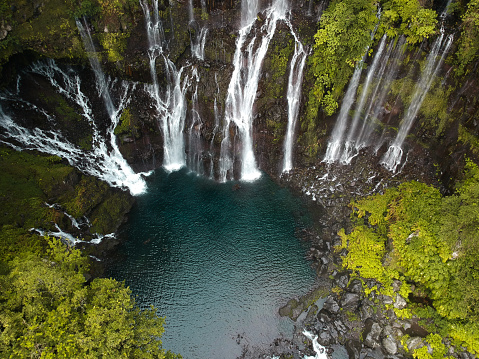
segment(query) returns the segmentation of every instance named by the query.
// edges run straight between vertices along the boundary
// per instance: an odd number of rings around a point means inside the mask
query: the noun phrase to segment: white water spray
[[[122,93],[119,104],[116,108],[111,104],[112,113],[110,126],[108,127],[106,136],[102,136],[97,128],[88,97],[82,92],[80,78],[73,70],[65,71],[59,68],[53,60],[37,63],[30,68],[31,72],[46,78],[57,92],[79,106],[82,110],[81,114],[88,122],[92,130],[92,150],[86,151],[68,141],[58,129],[45,130],[38,128],[29,129],[20,125],[0,107],[0,124],[5,132],[5,138],[3,142],[19,150],[23,149],[34,150],[58,156],[67,160],[69,164],[77,168],[81,171],[105,181],[111,186],[129,189],[132,195],[137,195],[146,192],[146,184],[141,174],[134,173],[120,153],[116,144],[116,137],[113,132],[121,112],[129,103],[131,87],[127,82],[122,84]],[[1,102],[21,102],[16,95],[8,94],[2,94],[0,98]],[[20,146],[15,145],[12,140],[16,141]],[[37,112],[48,115],[42,110]],[[109,137],[108,144],[104,138]],[[109,91],[104,87],[103,91]],[[31,108],[36,109],[32,104]]]
[[[156,110],[158,114],[159,124],[163,134],[164,146],[164,154],[163,167],[168,171],[173,171],[178,170],[186,165],[184,137],[183,133],[186,114],[186,108],[185,93],[187,86],[181,84],[181,76],[183,69],[177,70],[172,61],[164,54],[163,47],[164,37],[162,25],[158,13],[158,0],[153,0],[153,16],[151,16],[148,4],[145,0],[140,1],[145,17],[146,27],[149,44],[148,54],[150,61],[150,72],[152,77],[153,85],[145,85],[145,89],[154,100]],[[156,60],[161,56],[163,59],[167,86],[164,93],[160,93],[156,68]]]
[[[360,149],[369,145],[371,132],[373,131],[374,127],[373,121],[377,120],[381,111],[384,109],[384,103],[392,82],[396,76],[405,53],[406,45],[405,37],[401,36],[398,41],[391,41],[385,56],[381,61],[381,67],[379,71],[378,79],[379,79],[374,90],[360,131],[355,144],[355,150],[357,154]],[[381,140],[379,140],[376,145],[374,150],[377,152],[377,148],[380,146]]]
[[[359,101],[355,109],[355,114],[354,114],[341,157],[341,163],[345,164],[349,164],[351,160],[355,155],[354,152],[357,136],[357,128],[359,124],[360,120],[368,95],[371,82],[375,74],[379,64],[379,60],[381,57],[385,47],[386,41],[386,34],[381,38],[380,44],[376,53],[372,64],[368,71],[362,90]]]
[[[303,334],[305,336],[312,341],[313,346],[313,350],[316,352],[315,356],[304,356],[303,359],[328,359],[327,353],[326,352],[326,348],[321,345],[317,342],[318,337],[313,335],[313,334],[305,330],[304,329]]]
[[[262,63],[267,51],[270,42],[275,32],[277,21],[285,18],[286,5],[284,0],[275,0],[271,7],[266,12],[266,17],[258,35],[253,36],[251,40],[246,44],[247,40],[254,29],[254,21],[249,17],[250,22],[239,31],[239,37],[237,41],[233,64],[234,69],[229,86],[225,106],[224,138],[221,145],[220,162],[220,182],[232,177],[234,160],[234,152],[230,138],[230,125],[236,125],[242,146],[241,161],[241,180],[252,181],[257,179],[262,175],[257,167],[253,147],[252,134],[253,106],[256,96]],[[250,17],[253,12],[252,8],[257,9],[257,2],[249,0],[243,2],[243,13]],[[255,46],[258,39],[261,39],[259,46]],[[246,15],[242,17],[246,20]]]
[[[204,60],[204,52],[206,40],[207,32],[208,34],[208,30],[205,26],[200,30],[195,32],[195,34],[191,36],[191,48],[192,56],[200,60]]]
[[[288,123],[284,146],[283,173],[290,171],[293,167],[293,148],[294,132],[296,125],[299,111],[301,94],[301,88],[303,76],[303,72],[306,61],[307,54],[301,42],[300,42],[289,21],[287,22],[295,39],[295,50],[291,61],[288,82],[287,98],[288,102]]]
[[[191,117],[191,122],[188,133],[188,166],[190,170],[192,170],[198,174],[203,174],[202,166],[203,148],[201,141],[201,130],[203,123],[199,113],[198,96],[197,92],[200,79],[196,66],[192,71],[192,79],[194,82],[194,92],[192,96]]]
[[[258,0],[242,0],[241,7],[241,25],[242,27],[249,26],[255,19],[259,11]]]
[[[356,66],[354,73],[351,79],[344,97],[338,117],[329,142],[327,148],[325,156],[322,162],[325,162],[329,164],[336,162],[340,158],[343,142],[343,138],[347,128],[347,121],[349,112],[354,102],[359,81],[362,70],[363,61],[360,61]]]
[[[401,162],[403,151],[402,146],[412,126],[422,104],[436,76],[453,41],[452,35],[448,36],[444,42],[445,38],[444,30],[441,28],[441,34],[434,43],[431,51],[427,57],[425,67],[418,82],[416,83],[412,99],[394,142],[391,145],[381,161],[382,165],[392,172],[395,172],[397,167]]]

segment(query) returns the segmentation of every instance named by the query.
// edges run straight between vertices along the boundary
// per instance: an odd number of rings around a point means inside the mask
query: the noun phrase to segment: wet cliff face
[[[183,132],[188,166],[194,161],[194,169],[218,179],[222,143],[227,133],[235,150],[234,176],[239,177],[242,146],[237,127],[231,125],[227,132],[223,128],[228,89],[234,68],[233,64],[241,18],[241,2],[212,1],[192,1],[192,9],[187,1],[158,1],[158,8],[165,39],[164,51],[180,72],[187,106]],[[148,51],[149,47],[144,14],[137,2],[126,2],[121,9],[103,13],[86,11],[86,24],[90,29],[103,68],[112,78],[123,79],[136,84],[126,113],[115,132],[122,154],[137,172],[162,166],[164,155],[164,137],[152,101],[143,84],[152,82]],[[440,69],[409,134],[404,151],[409,151],[408,162],[419,162],[424,155],[435,169],[446,189],[452,189],[455,177],[461,172],[464,154],[476,157],[477,102],[474,90],[477,86],[474,71],[465,79],[455,78],[448,60]],[[4,60],[3,71],[12,88],[17,75],[24,68],[44,55],[68,63],[77,63],[81,78],[93,89],[95,85],[75,23],[67,7],[58,5],[53,12],[54,0],[42,4],[18,4],[10,17],[4,20],[3,39],[15,39],[5,44],[10,61]],[[252,140],[256,163],[263,170],[275,177],[281,175],[286,130],[288,119],[287,86],[295,40],[286,23],[279,20],[262,65],[252,116]],[[380,161],[396,134],[406,113],[417,80],[435,39],[431,38],[420,46],[405,48],[398,69],[377,112],[367,148],[361,150],[359,156],[376,156]],[[309,93],[314,80],[311,73],[311,63],[307,60],[302,88],[298,123],[295,129],[292,164],[300,169],[321,166],[338,114],[328,116],[319,108],[313,131],[304,124]],[[47,90],[41,103],[62,118],[59,125],[71,140],[84,147],[88,147],[89,130],[85,123],[74,119],[78,109],[57,97],[53,90]],[[299,38],[309,52],[312,46],[322,5],[312,1],[295,1],[292,5],[290,20]],[[54,13],[61,14],[61,34],[52,30],[44,33],[34,31]],[[164,60],[158,56],[155,63],[161,94],[167,91],[167,70]],[[262,4],[249,38],[261,32],[266,19],[266,4]],[[361,91],[377,50],[378,38],[372,55],[366,58],[359,86]],[[203,58],[194,55],[193,44],[201,40],[200,35],[207,28]],[[32,127],[39,121],[27,116],[27,125]],[[95,107],[98,112],[105,112],[100,101]],[[357,109],[353,106],[350,111],[351,118]],[[32,90],[27,96],[36,97]]]

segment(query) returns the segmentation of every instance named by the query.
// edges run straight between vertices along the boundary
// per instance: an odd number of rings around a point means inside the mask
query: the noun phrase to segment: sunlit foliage
[[[432,301],[436,315],[442,320],[441,327],[445,334],[466,345],[473,351],[479,351],[478,325],[479,313],[477,305],[479,298],[479,258],[479,168],[469,160],[466,166],[465,178],[458,187],[455,196],[442,197],[437,189],[418,182],[409,182],[401,185],[396,189],[390,189],[381,195],[375,195],[352,203],[353,211],[357,224],[350,234],[340,232],[343,247],[349,251],[342,264],[347,268],[356,271],[363,277],[377,279],[386,289],[395,278],[407,283],[415,285],[415,295],[422,295]]]
[[[112,279],[97,278],[87,285],[84,276],[88,267],[88,259],[77,250],[65,247],[59,240],[50,239],[47,255],[43,257],[32,255],[17,258],[6,267],[2,266],[3,272],[0,276],[0,357],[43,358],[182,358],[162,349],[160,338],[164,331],[163,327],[164,319],[157,316],[154,309],[141,311],[136,307],[130,291],[123,284]]]

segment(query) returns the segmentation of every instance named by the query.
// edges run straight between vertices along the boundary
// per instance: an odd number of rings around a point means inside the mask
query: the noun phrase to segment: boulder
[[[360,294],[361,294],[362,290],[362,284],[360,280],[359,279],[355,279],[349,284],[348,289],[348,291],[353,293]]]
[[[323,307],[319,312],[317,316],[317,318],[320,322],[325,323],[329,322],[330,321],[332,316],[330,312]]]
[[[323,307],[325,309],[331,313],[338,313],[340,309],[339,305],[338,304],[332,297],[328,297],[326,301],[324,302]]]
[[[398,280],[394,280],[392,284],[392,287],[394,292],[398,292],[399,291],[402,284],[402,282]]]
[[[343,322],[340,320],[335,320],[334,323],[335,328],[343,335],[347,332],[347,329]]]
[[[375,314],[374,311],[373,307],[367,303],[363,302],[360,309],[360,315],[362,320],[364,320],[371,317]]]
[[[401,295],[397,294],[396,295],[396,299],[394,304],[394,308],[399,309],[403,309],[407,306],[407,302],[406,301]]]
[[[363,332],[362,336],[364,339],[364,344],[368,347],[373,349],[376,348],[380,347],[380,337],[382,330],[382,329],[379,324],[373,321],[372,319],[368,318],[365,324],[366,326]]]
[[[340,288],[345,289],[347,287],[349,280],[349,276],[346,274],[342,274],[336,279],[336,283]]]
[[[317,342],[323,346],[327,346],[331,344],[332,342],[332,338],[329,332],[327,331],[322,331],[319,335],[317,341]]]
[[[341,307],[355,310],[359,307],[359,303],[360,299],[359,294],[347,292],[342,296],[341,303]]]
[[[383,337],[382,344],[384,349],[387,353],[391,355],[395,355],[396,354],[398,350],[398,346],[396,341],[393,336],[389,335],[384,338]]]
[[[394,303],[393,299],[392,298],[392,297],[385,295],[381,295],[381,300],[382,300],[384,304],[388,305],[388,304],[390,305]]]
[[[361,344],[358,340],[350,339],[346,341],[345,346],[349,359],[359,359],[360,357],[361,348]]]
[[[412,352],[417,349],[422,348],[420,347],[424,346],[424,342],[422,338],[418,337],[412,337],[407,340],[406,344],[409,351]]]

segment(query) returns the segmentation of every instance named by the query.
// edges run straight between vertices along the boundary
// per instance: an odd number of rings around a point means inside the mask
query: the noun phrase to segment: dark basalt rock
[[[323,307],[319,312],[317,315],[317,318],[320,322],[325,323],[329,322],[331,320],[332,316],[331,312]]]
[[[359,279],[355,279],[349,284],[348,288],[349,292],[355,293],[357,294],[361,294],[362,290],[362,284],[360,280]]]
[[[388,336],[382,339],[382,345],[385,350],[388,354],[394,355],[397,353],[398,349],[398,345],[395,339],[391,336]]]
[[[340,308],[337,302],[330,296],[329,296],[323,305],[323,309],[324,309],[331,313],[338,313],[340,309]]]
[[[360,299],[359,294],[347,292],[342,296],[341,303],[340,301],[341,307],[342,307],[346,309],[355,310],[359,307],[359,303]]]
[[[361,348],[361,343],[357,340],[347,340],[345,344],[345,347],[348,354],[349,359],[358,359],[360,358]]]
[[[373,349],[381,346],[380,341],[380,337],[382,330],[381,326],[376,322],[375,322],[371,319],[368,318],[365,323],[366,326],[362,334],[362,336],[364,339],[364,344],[368,347]]]
[[[347,287],[349,280],[349,276],[346,274],[342,274],[336,279],[336,283],[340,288],[345,289]]]

